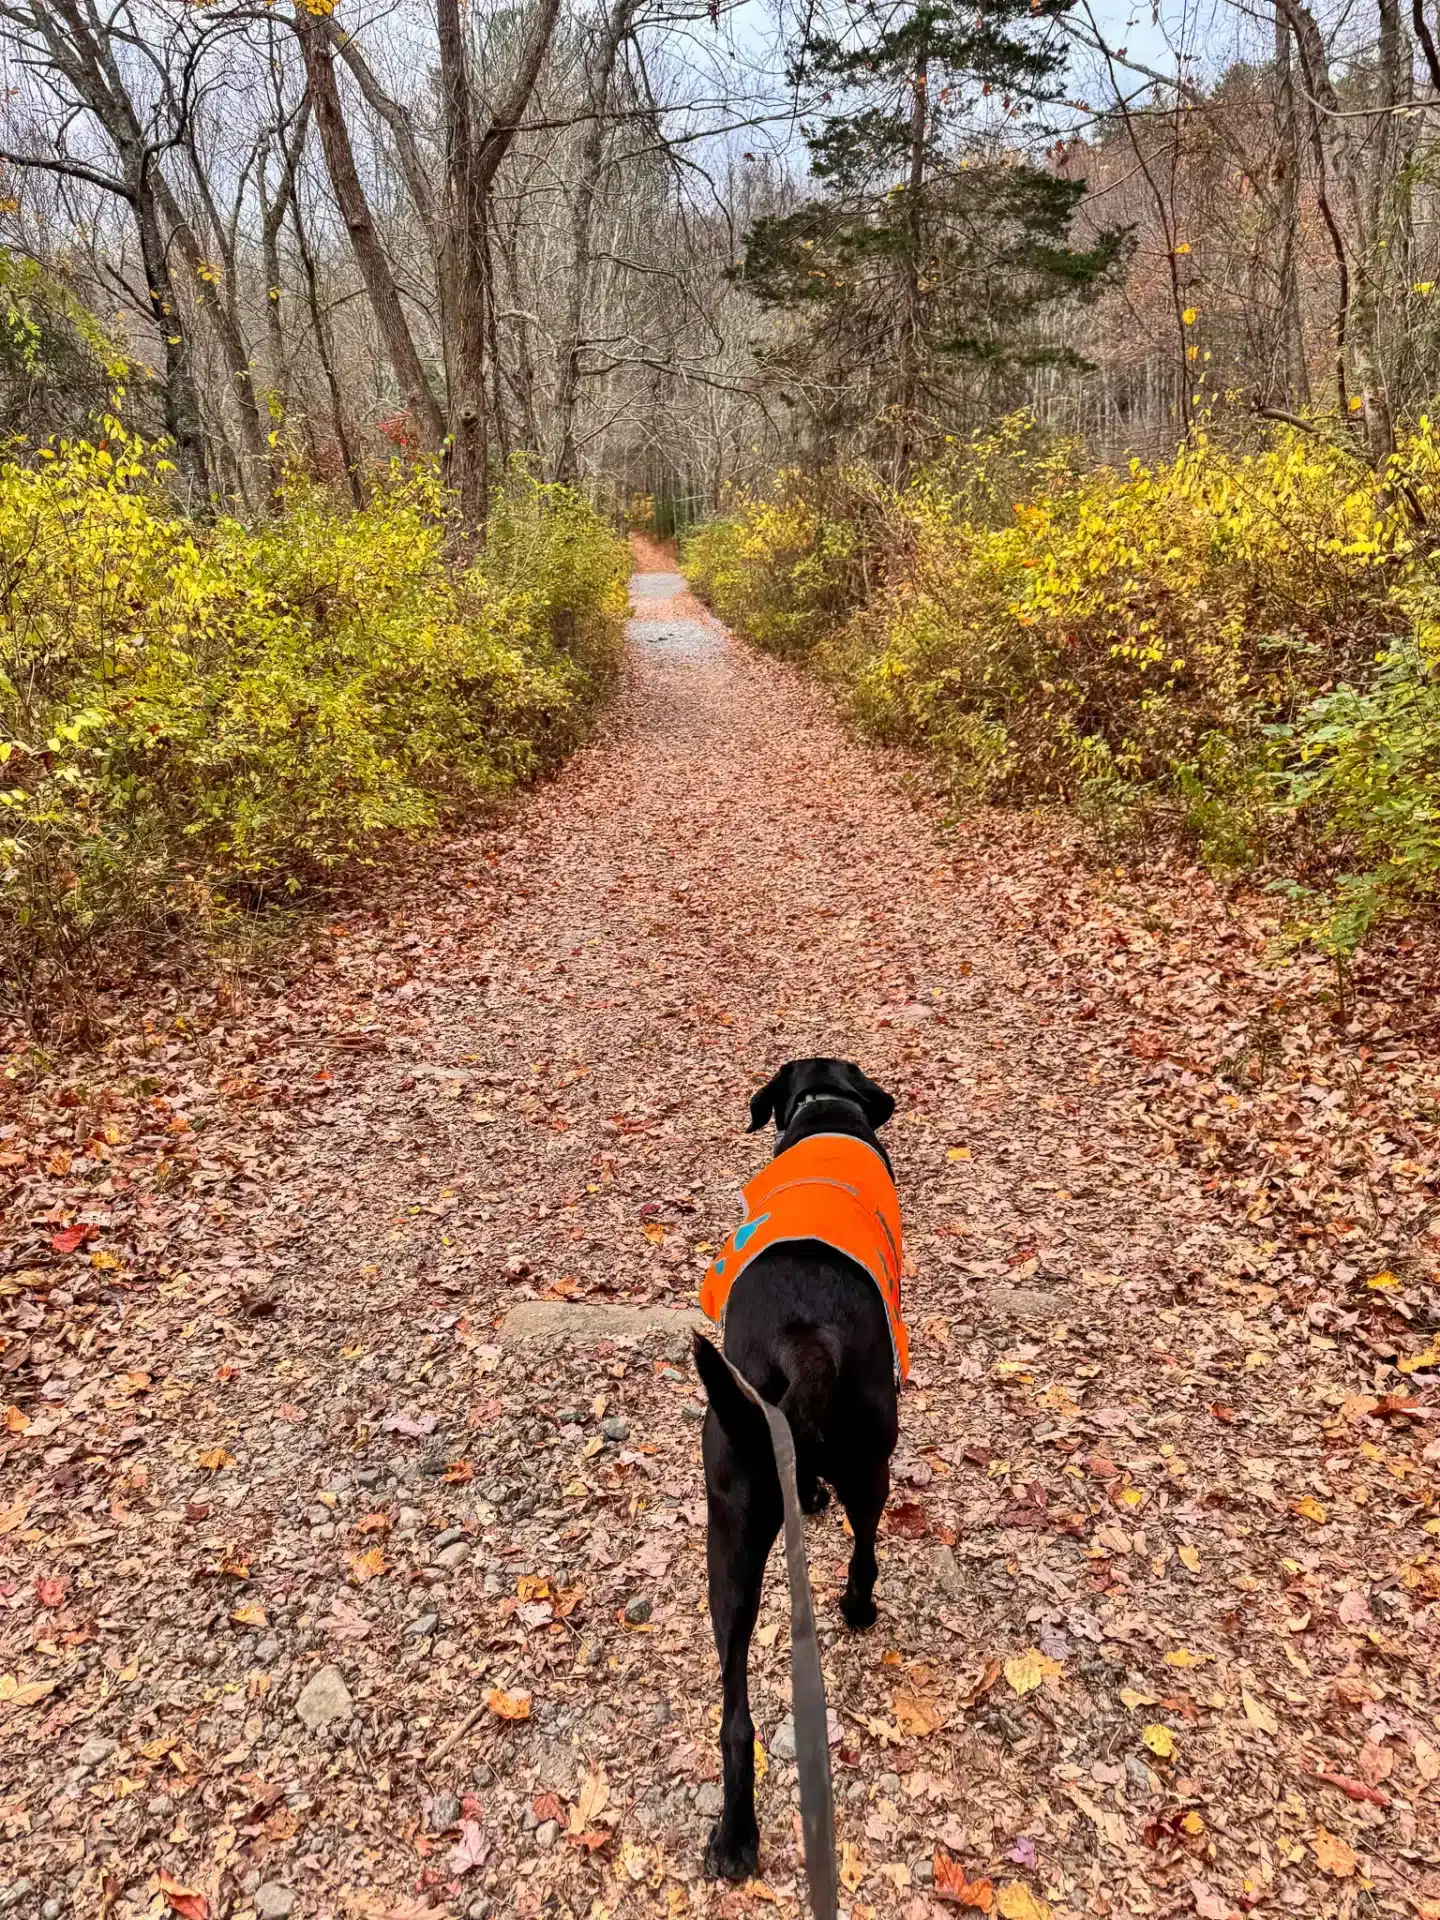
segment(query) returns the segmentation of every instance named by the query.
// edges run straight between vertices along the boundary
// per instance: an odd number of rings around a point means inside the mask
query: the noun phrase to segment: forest
[[[5,546],[3,951],[27,1004],[101,948],[129,951],[181,919],[232,924],[553,760],[614,667],[623,528],[695,536],[691,573],[721,612],[768,645],[767,606],[870,730],[929,752],[968,801],[1064,801],[1135,846],[1180,832],[1215,866],[1267,871],[1294,894],[1294,925],[1345,963],[1373,929],[1424,909],[1437,866],[1430,404],[1440,353],[1435,163],[1440,61],[1425,7],[1312,10],[1293,0],[1127,20],[1062,0],[1003,0],[974,18],[947,4],[842,5],[792,18],[783,4],[460,7],[27,2],[0,9],[6,100],[0,207]],[[396,748],[394,695],[424,656],[435,721]]]

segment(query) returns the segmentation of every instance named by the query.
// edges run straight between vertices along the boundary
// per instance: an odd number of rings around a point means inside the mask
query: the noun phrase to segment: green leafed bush
[[[305,482],[288,486],[280,513],[253,529],[229,519],[203,529],[174,515],[163,494],[164,461],[110,420],[104,440],[68,442],[0,469],[0,961],[9,985],[32,994],[98,942],[145,936],[180,918],[221,920],[240,907],[295,895],[373,853],[389,834],[421,831],[547,770],[577,743],[619,656],[627,561],[621,544],[575,494],[513,471],[501,493],[483,556],[460,574],[445,562],[444,495],[431,474],[396,471],[358,514]]]

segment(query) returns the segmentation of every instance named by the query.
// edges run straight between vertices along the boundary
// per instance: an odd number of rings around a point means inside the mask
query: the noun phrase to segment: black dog
[[[737,1274],[726,1310],[724,1346],[732,1365],[769,1401],[784,1412],[794,1435],[801,1502],[812,1513],[828,1503],[822,1480],[834,1489],[849,1518],[855,1540],[841,1610],[849,1627],[860,1631],[874,1624],[875,1536],[889,1489],[889,1462],[898,1434],[897,1387],[888,1314],[877,1283],[856,1261],[818,1239],[767,1246]],[[709,1341],[696,1337],[695,1360],[710,1401],[702,1436],[708,1507],[708,1599],[723,1679],[722,1750],[724,1807],[708,1841],[704,1866],[710,1875],[743,1880],[757,1867],[759,1838],[754,1806],[754,1729],[748,1702],[748,1656],[768,1553],[782,1524],[782,1501],[772,1448],[762,1414],[741,1393]],[[875,1133],[894,1113],[894,1099],[850,1062],[807,1058],[784,1065],[751,1101],[751,1132],[775,1119],[780,1153],[815,1133],[853,1135],[874,1148],[891,1167]]]

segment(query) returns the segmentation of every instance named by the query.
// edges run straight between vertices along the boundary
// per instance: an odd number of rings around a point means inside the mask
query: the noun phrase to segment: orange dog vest
[[[759,1252],[785,1241],[819,1240],[853,1259],[874,1278],[887,1309],[897,1378],[903,1381],[909,1372],[908,1334],[901,1310],[902,1238],[898,1194],[882,1157],[868,1144],[850,1135],[815,1134],[775,1157],[743,1190],[746,1216],[708,1267],[700,1293],[700,1307],[712,1321],[722,1322],[730,1291],[739,1274]]]

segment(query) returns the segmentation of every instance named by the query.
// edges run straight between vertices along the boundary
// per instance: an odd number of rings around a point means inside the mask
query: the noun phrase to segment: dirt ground
[[[0,1132],[0,1191],[10,1222],[0,1506],[0,1914],[242,1920],[797,1914],[801,1903],[784,1585],[774,1562],[753,1659],[764,1881],[721,1889],[697,1873],[718,1793],[718,1683],[704,1602],[698,1393],[685,1335],[700,1275],[767,1143],[744,1135],[748,1094],[783,1058],[816,1051],[856,1058],[899,1099],[888,1135],[905,1210],[913,1351],[872,1633],[846,1635],[835,1610],[848,1544],[833,1512],[810,1522],[846,1896],[852,1918],[970,1910],[1007,1916],[1440,1915],[1440,1406],[1434,1001],[1418,957],[1337,1018],[1323,966],[1278,954],[1264,903],[1227,901],[1199,873],[1100,867],[1063,828],[1012,819],[949,823],[914,770],[847,737],[815,687],[736,643],[642,550],[624,687],[589,748],[502,824],[419,852],[314,931],[274,991],[147,985],[109,1005],[95,1050],[57,1064],[16,1052]]]

